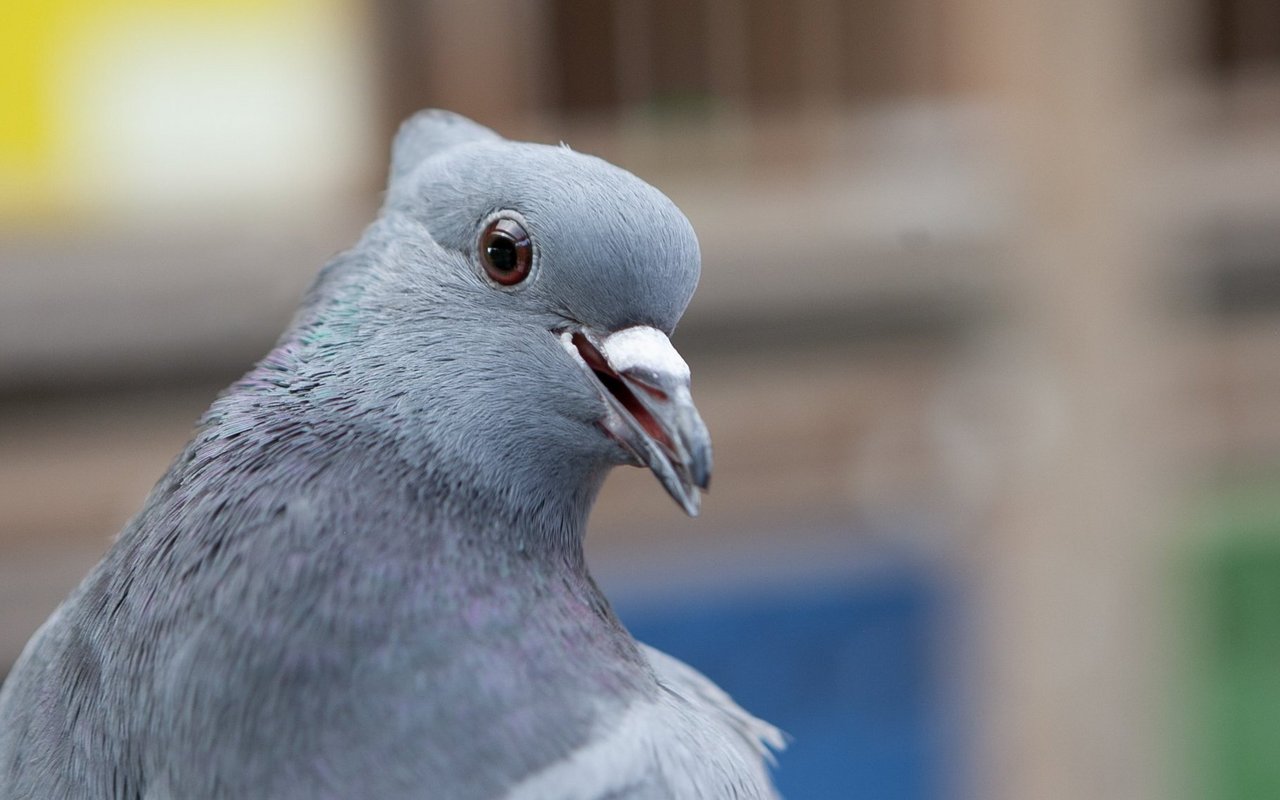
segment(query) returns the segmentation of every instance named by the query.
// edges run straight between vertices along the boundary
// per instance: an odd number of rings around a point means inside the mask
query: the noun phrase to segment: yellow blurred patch
[[[200,42],[203,48],[195,57],[210,53],[210,42],[225,33],[220,63],[234,63],[243,41],[281,40],[284,52],[298,52],[297,41],[308,41],[312,50],[343,45],[334,41],[333,31],[341,28],[342,0],[4,0],[0,5],[0,216],[11,218],[43,217],[102,202],[102,175],[89,174],[84,167],[101,154],[86,147],[123,126],[119,119],[107,120],[99,109],[86,108],[85,87],[120,85],[112,70],[131,66],[127,57],[113,63],[101,57],[103,53],[126,53],[134,43],[153,51],[182,54],[186,36]],[[124,119],[133,109],[117,109],[114,116]],[[157,81],[164,78],[165,69],[156,69]]]

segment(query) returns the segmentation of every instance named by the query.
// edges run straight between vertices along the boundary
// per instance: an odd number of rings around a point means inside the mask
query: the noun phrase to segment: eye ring
[[[479,238],[478,245],[479,260],[488,278],[501,286],[513,286],[522,282],[529,276],[532,267],[533,249],[531,238],[521,222],[513,217],[503,216],[493,220],[486,225]]]

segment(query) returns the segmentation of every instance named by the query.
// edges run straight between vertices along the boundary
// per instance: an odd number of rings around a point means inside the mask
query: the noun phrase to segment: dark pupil
[[[499,271],[506,272],[514,270],[517,265],[517,246],[513,240],[500,234],[492,237],[486,248],[486,253],[492,266]]]

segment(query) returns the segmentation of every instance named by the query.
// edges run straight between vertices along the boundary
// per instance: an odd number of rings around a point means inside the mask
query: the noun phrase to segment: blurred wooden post
[[[546,32],[543,26],[547,15],[542,2],[535,0],[470,0],[466,2],[430,0],[423,21],[422,53],[429,104],[468,115],[513,137],[527,130],[546,103]]]
[[[1168,695],[1160,580],[1170,511],[1164,487],[1171,468],[1164,456],[1170,399],[1161,395],[1166,360],[1160,339],[1162,287],[1159,252],[1140,203],[1143,169],[1161,142],[1148,127],[1152,61],[1145,5],[1137,0],[1020,0],[954,0],[962,83],[996,112],[1014,177],[1017,208],[1010,272],[1001,276],[1008,319],[1002,340],[1016,343],[1047,382],[1054,406],[1034,446],[1021,453],[971,551],[980,632],[977,773],[971,796],[996,800],[1155,800],[1170,797],[1162,754],[1172,739],[1161,717]]]

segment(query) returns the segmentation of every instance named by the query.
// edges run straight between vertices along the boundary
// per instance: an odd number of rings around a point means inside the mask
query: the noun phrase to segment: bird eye
[[[480,259],[488,277],[500,285],[509,286],[522,282],[529,274],[532,263],[532,243],[527,232],[519,222],[509,217],[494,219],[482,232],[479,243]]]

